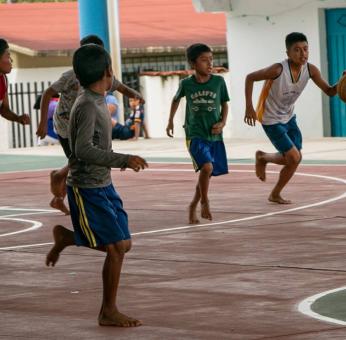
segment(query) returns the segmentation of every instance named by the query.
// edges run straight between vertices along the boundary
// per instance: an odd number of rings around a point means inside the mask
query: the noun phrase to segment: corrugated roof
[[[215,46],[226,46],[226,20],[224,14],[196,13],[191,0],[119,0],[120,15],[121,47],[129,49],[155,47],[181,47],[197,42],[203,42]],[[76,2],[66,3],[36,3],[0,4],[0,36],[6,39],[11,43],[22,49],[23,53],[30,54],[30,50],[51,52],[55,51],[67,51],[75,49],[79,43],[78,10]]]

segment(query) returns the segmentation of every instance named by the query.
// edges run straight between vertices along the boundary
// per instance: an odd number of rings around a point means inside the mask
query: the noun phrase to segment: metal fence
[[[42,82],[40,83],[34,82],[25,84],[21,83],[9,84],[8,93],[9,99],[9,103],[11,110],[20,115],[25,113],[30,115],[31,120],[31,124],[24,126],[16,123],[12,123],[10,132],[11,140],[10,146],[13,148],[28,147],[37,146],[37,141],[36,132],[39,120],[39,114],[38,110],[32,109],[38,95],[42,93],[52,82]]]

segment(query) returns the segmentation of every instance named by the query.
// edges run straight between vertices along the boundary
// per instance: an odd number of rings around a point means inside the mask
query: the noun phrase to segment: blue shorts
[[[195,170],[196,172],[200,170],[204,164],[208,163],[212,163],[213,169],[212,176],[217,176],[229,173],[228,172],[228,166],[226,153],[225,146],[223,141],[208,141],[198,138],[194,138],[186,141],[187,143],[188,150],[191,156]]]
[[[283,154],[288,151],[294,146],[299,150],[303,149],[302,148],[302,135],[300,130],[296,122],[296,116],[293,116],[286,124],[280,123],[272,125],[262,125],[265,132],[274,146],[279,152]]]
[[[119,195],[112,185],[100,188],[82,188],[67,186],[68,199],[72,221],[75,233],[75,241],[77,246],[85,246],[93,248],[116,243],[120,241],[129,239],[131,238],[128,226],[128,218],[127,214],[123,208],[123,204]]]
[[[126,140],[131,138],[134,137],[134,130],[131,130],[129,127],[125,125],[125,126],[119,123],[117,123],[112,129],[112,139],[115,139]]]

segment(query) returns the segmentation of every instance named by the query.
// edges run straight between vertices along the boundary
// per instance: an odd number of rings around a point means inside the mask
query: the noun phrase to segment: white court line
[[[324,316],[315,312],[311,309],[312,304],[317,300],[329,294],[337,292],[346,289],[346,286],[345,286],[331,290],[326,291],[309,297],[300,302],[298,306],[298,311],[310,317],[323,321],[346,326],[346,322],[341,320],[335,319],[330,317]]]
[[[38,221],[33,220],[19,219],[16,217],[21,216],[43,214],[51,213],[55,213],[58,211],[54,210],[50,210],[24,209],[16,208],[4,207],[0,207],[0,210],[21,211],[25,210],[29,212],[25,212],[27,213],[13,214],[0,216],[0,220],[14,221],[18,222],[31,223],[32,225],[31,227],[24,229],[16,230],[18,231],[2,234],[0,234],[0,237],[11,236],[18,234],[27,232],[38,229],[38,228],[42,227],[42,223]]]
[[[12,218],[2,217],[0,218],[1,220],[5,220],[21,222],[28,224],[32,224],[32,226],[28,228],[20,230],[13,232],[2,234],[0,236],[1,237],[9,236],[27,232],[35,230],[41,227],[42,227],[42,223],[38,221],[24,219]]]
[[[15,217],[19,216],[36,215],[46,214],[53,213],[60,213],[60,211],[56,211],[58,210],[54,211],[44,211],[34,212],[30,212],[15,214],[4,215],[0,215],[0,220],[4,218]],[[0,235],[1,237],[1,233]]]
[[[42,212],[55,212],[58,210],[52,209],[43,209],[25,208],[17,208],[9,206],[0,206],[0,210],[17,211],[25,211]]]
[[[0,170],[0,177],[3,173],[4,175],[13,174],[17,174],[34,172],[49,171],[56,170],[56,168],[42,168],[40,169],[32,169],[16,171],[7,171],[1,172]],[[314,167],[314,166],[319,167],[327,166],[334,167],[339,167],[346,166],[346,160],[344,164],[340,163],[315,163],[311,164],[307,163],[301,163],[300,162],[299,167],[309,166]],[[187,165],[192,165],[192,161],[180,161],[171,163],[167,163],[167,161],[148,161],[149,164],[159,164],[168,165],[172,164]],[[254,166],[255,159],[243,159],[246,161],[250,160],[251,162],[247,163],[241,162],[234,162],[233,164],[232,159],[228,164],[228,165],[233,166],[233,165],[240,166]],[[113,172],[120,171],[119,169],[112,168],[111,171]],[[237,171],[231,168],[229,170],[233,172]],[[153,170],[149,168],[144,171]],[[131,168],[126,170],[131,171]],[[160,170],[162,169],[158,169],[156,170]],[[185,169],[180,169],[183,170]]]
[[[229,220],[195,225],[185,225],[185,226],[169,228],[146,231],[136,233],[132,233],[132,236],[137,236],[141,235],[152,234],[175,231],[180,230],[184,230],[198,228],[212,227],[239,222],[253,220],[263,218],[280,214],[292,212],[328,204],[332,202],[346,198],[346,191],[344,193],[338,196],[329,199],[314,203],[294,208],[271,212],[263,214],[251,216],[243,218]],[[309,174],[301,173],[297,172],[296,175],[308,177],[313,177],[317,178],[330,180],[346,184],[346,180],[341,178],[330,176],[321,175],[313,174]],[[50,243],[38,244],[22,245],[7,247],[1,247],[0,250],[9,250],[41,246],[42,245],[50,245],[54,243]],[[195,170],[189,169],[148,169],[145,171],[164,172],[175,172],[188,171],[192,172]],[[253,170],[233,170],[233,172],[249,172],[253,173]],[[279,173],[276,171],[267,171],[267,173]]]

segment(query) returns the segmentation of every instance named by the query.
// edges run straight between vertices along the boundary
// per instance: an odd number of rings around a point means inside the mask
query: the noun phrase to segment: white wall
[[[18,83],[22,82],[24,83],[28,82],[33,83],[33,82],[50,81],[52,82],[58,79],[64,71],[65,72],[73,66],[69,67],[62,67],[40,68],[31,68],[23,69],[13,68],[11,72],[8,76],[9,83]]]
[[[289,33],[294,31],[306,33],[309,42],[310,56],[310,62],[320,68],[325,79],[328,80],[327,67],[324,14],[322,8],[346,7],[346,0],[318,0],[314,1],[298,0],[263,0],[259,1],[249,0],[229,0],[232,6],[232,11],[227,13],[227,37],[230,78],[232,118],[231,136],[237,138],[261,137],[265,136],[260,126],[255,128],[247,127],[243,122],[245,107],[244,85],[246,74],[280,61],[286,58],[284,38]],[[299,124],[305,137],[322,137],[324,133],[328,135],[330,130],[329,123],[329,102],[325,95],[310,81],[304,92],[296,104],[296,111]],[[257,99],[262,86],[261,82],[257,83],[254,89],[254,106],[257,102]]]
[[[146,102],[145,107],[145,117],[149,132],[149,135],[154,138],[159,138],[166,137],[166,128],[169,116],[171,103],[174,96],[179,86],[180,78],[178,75],[166,76],[146,76],[140,76],[140,84]],[[185,98],[182,98],[174,119],[174,136],[181,138],[185,137],[185,135],[183,127],[185,115],[185,107],[186,103]],[[228,117],[227,124],[224,130],[224,138],[229,138],[231,135],[231,112],[229,112]],[[229,85],[229,73],[223,73],[222,75],[225,79],[227,86]]]
[[[41,83],[43,80],[46,85],[49,81],[53,82],[60,77],[62,73],[69,69],[68,67],[53,67],[55,68],[18,69],[14,68],[8,76],[9,84],[22,83],[24,91],[27,91],[27,83],[30,83],[31,91],[34,91],[34,82],[38,82],[38,90],[41,90]],[[32,108],[36,98],[34,94],[31,94],[30,98],[31,102],[29,103],[26,95],[23,103],[19,100],[18,107],[16,101],[11,108],[15,113],[22,114],[22,104],[24,108],[24,113],[29,113],[29,106],[30,106],[33,114],[32,118],[32,122],[30,126],[21,126],[17,127],[16,123],[14,132],[17,140],[21,141],[22,145],[24,145],[24,129],[25,133],[26,144],[30,147],[30,140],[33,135],[33,142],[35,146],[37,141],[35,133],[37,128],[37,123],[35,112]],[[4,119],[0,117],[0,152],[9,149],[12,145],[12,124]],[[18,130],[22,134],[19,139]],[[20,89],[18,84],[18,90]]]
[[[0,118],[0,151],[3,151],[8,149],[9,145],[9,137],[10,123],[6,120],[2,118]]]

